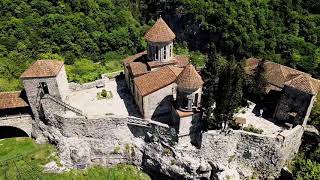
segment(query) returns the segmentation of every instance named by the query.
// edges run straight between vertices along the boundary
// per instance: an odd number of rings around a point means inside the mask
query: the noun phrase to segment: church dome
[[[204,83],[201,77],[197,72],[195,68],[192,64],[188,64],[179,75],[176,80],[176,82],[178,86],[179,89],[190,91],[194,91],[202,87],[203,83]]]
[[[176,37],[174,33],[162,18],[160,17],[156,22],[149,30],[144,36],[147,41],[154,42],[165,42],[172,41]]]

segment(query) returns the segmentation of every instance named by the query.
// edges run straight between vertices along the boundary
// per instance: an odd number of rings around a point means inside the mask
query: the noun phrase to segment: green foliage
[[[244,74],[242,66],[238,63],[231,57],[228,61],[220,56],[213,53],[210,55],[205,67],[203,71],[204,84],[203,95],[205,100],[204,104],[205,110],[206,108],[205,114],[208,124],[208,128],[220,128],[223,122],[230,123],[232,120],[233,115],[239,106],[242,99],[243,89],[243,84]]]
[[[320,93],[318,93],[317,97],[310,115],[310,124],[315,125],[313,126],[317,127],[318,130],[320,130]]]
[[[163,153],[165,156],[172,156],[173,155],[172,151],[168,148],[164,148]]]
[[[312,180],[319,180],[320,178],[319,173],[320,175],[320,162],[315,159],[310,159],[305,156],[304,153],[301,153],[297,155],[298,156],[294,159],[293,174],[295,175],[296,179],[303,180],[301,179]],[[318,152],[318,158],[320,157],[320,153]],[[318,151],[319,151],[320,148],[318,148]]]
[[[249,127],[244,127],[243,130],[246,131],[258,134],[262,134],[263,132],[263,130],[261,129],[255,128],[251,126]]]
[[[98,100],[105,99],[110,99],[114,96],[113,95],[111,91],[108,91],[104,89],[102,91],[97,93],[97,98]]]
[[[17,84],[20,75],[31,63],[37,59],[52,59],[65,60],[66,64],[70,65],[71,73],[69,80],[81,83],[96,79],[99,76],[89,68],[89,72],[82,72],[89,67],[81,68],[79,66],[91,64],[83,60],[102,63],[98,66],[92,67],[99,72],[110,72],[119,70],[121,67],[120,57],[140,51],[146,46],[143,37],[144,30],[136,19],[132,16],[128,0],[120,1],[102,0],[104,1],[83,1],[77,0],[73,1],[29,0],[14,1],[10,0],[0,2],[1,13],[0,14],[0,74],[1,82],[0,91],[15,90],[22,88],[19,82]],[[11,85],[6,82],[15,81]],[[75,73],[80,71],[80,75]]]
[[[68,172],[61,173],[57,174],[53,173],[47,173],[43,172],[43,165],[51,161],[60,161],[56,155],[56,149],[51,145],[47,144],[39,145],[33,140],[29,138],[11,138],[9,139],[4,139],[0,141],[1,146],[0,153],[0,179],[36,179],[53,180],[74,179],[87,180],[104,179],[108,180],[121,179],[146,180],[150,180],[149,176],[141,171],[136,167],[131,165],[121,164],[116,165],[109,168],[100,167],[100,166],[91,167],[87,169],[83,170],[77,170],[75,169]]]
[[[102,98],[103,97],[107,97],[107,92],[104,88],[101,93]]]
[[[186,45],[184,44],[175,44],[174,49],[175,54],[181,55],[185,55],[190,57],[191,62],[195,67],[199,67],[200,68],[204,67],[207,60],[207,58],[204,54],[197,50],[198,51],[190,51]]]
[[[120,146],[118,145],[117,144],[114,148],[113,154],[114,153],[115,154],[119,154],[120,152]]]
[[[266,94],[266,88],[268,84],[268,83],[265,76],[265,70],[264,66],[265,60],[262,60],[258,65],[254,72],[253,76],[246,76],[245,82],[244,93],[245,97],[251,101],[257,103],[261,102]]]
[[[178,39],[187,42],[190,49],[199,50],[203,52],[208,52],[213,45],[217,52],[225,56],[234,55],[236,59],[241,59],[253,56],[267,59],[297,68],[303,70],[312,74],[316,77],[320,78],[320,65],[319,60],[320,30],[319,32],[320,20],[319,1],[315,0],[308,0],[304,1],[298,0],[289,1],[285,0],[252,1],[244,0],[231,1],[203,0],[182,0],[158,2],[156,3],[144,0],[139,1],[142,12],[140,14],[140,19],[147,23],[152,18],[158,17],[161,14],[169,15],[163,18],[171,20],[175,24],[171,26],[179,33]]]

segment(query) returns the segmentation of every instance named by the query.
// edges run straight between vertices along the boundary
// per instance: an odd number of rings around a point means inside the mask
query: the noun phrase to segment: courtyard
[[[249,102],[249,105],[240,110],[235,116],[237,118],[244,118],[245,120],[245,124],[243,124],[242,128],[249,127],[254,127],[252,128],[263,130],[262,134],[278,134],[278,133],[283,131],[284,129],[284,128],[279,126],[274,123],[273,123],[271,119],[267,119],[263,117],[256,114],[254,109],[256,105],[255,103]]]
[[[112,115],[131,116],[140,117],[138,112],[132,96],[123,79],[115,80],[110,80],[106,82],[104,87],[97,88],[97,87],[71,92],[68,98],[67,103],[83,111],[85,115],[89,118],[97,118],[102,117],[106,115]],[[106,97],[102,97],[101,94],[104,89],[106,93]]]

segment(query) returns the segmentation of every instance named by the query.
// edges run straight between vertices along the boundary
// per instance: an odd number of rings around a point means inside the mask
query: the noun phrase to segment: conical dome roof
[[[156,21],[156,22],[149,30],[144,36],[146,40],[153,42],[167,42],[172,40],[176,37],[174,33],[161,17]]]
[[[176,82],[178,86],[178,88],[185,90],[196,90],[200,88],[203,84],[204,83],[201,77],[197,72],[195,68],[192,64],[188,64],[179,75],[176,80]]]

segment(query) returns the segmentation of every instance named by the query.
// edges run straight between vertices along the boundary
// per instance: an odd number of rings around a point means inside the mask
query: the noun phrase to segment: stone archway
[[[21,129],[15,127],[9,126],[0,126],[0,139],[6,138],[17,137],[29,137],[29,136],[26,132]]]
[[[4,134],[3,132],[5,132],[8,134],[12,134],[14,135],[15,133],[19,134],[24,135],[24,133],[29,137],[31,137],[32,127],[32,120],[33,120],[31,116],[18,116],[14,117],[10,117],[0,118],[0,135]],[[2,135],[4,136],[6,135]]]

